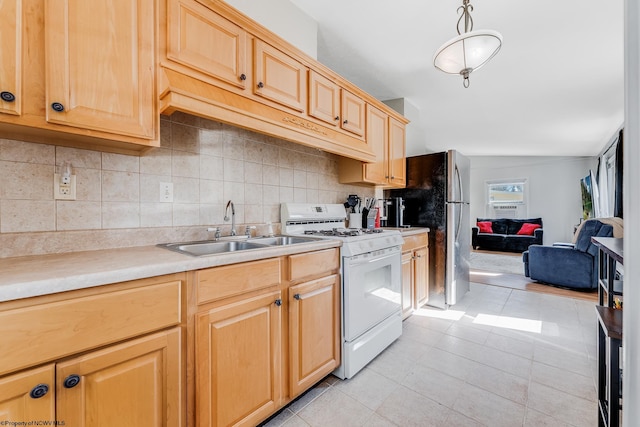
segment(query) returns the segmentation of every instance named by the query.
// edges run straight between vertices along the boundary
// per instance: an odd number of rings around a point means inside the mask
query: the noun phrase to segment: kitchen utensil
[[[359,204],[360,200],[359,196],[355,195],[349,195],[346,202],[344,204],[345,208],[350,208],[352,213],[356,213],[356,209],[355,207]]]

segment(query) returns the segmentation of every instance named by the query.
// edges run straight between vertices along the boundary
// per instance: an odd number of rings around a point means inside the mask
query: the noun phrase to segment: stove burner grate
[[[372,234],[382,233],[384,231],[381,229],[342,229],[334,228],[330,230],[308,230],[304,231],[304,235],[319,235],[326,236],[347,237],[351,237]]]

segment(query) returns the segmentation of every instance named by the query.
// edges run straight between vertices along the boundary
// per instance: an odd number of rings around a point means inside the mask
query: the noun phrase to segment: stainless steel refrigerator
[[[444,152],[407,158],[407,184],[405,189],[385,190],[385,197],[403,197],[405,206],[403,221],[404,225],[430,227],[429,258],[429,294],[428,305],[445,309],[457,303],[469,290],[469,265],[471,232],[470,223],[469,189],[470,185],[470,160],[454,150]]]

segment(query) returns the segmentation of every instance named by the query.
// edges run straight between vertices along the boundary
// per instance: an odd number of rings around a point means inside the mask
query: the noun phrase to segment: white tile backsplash
[[[66,251],[82,248],[89,249],[157,243],[181,237],[181,230],[191,238],[207,238],[206,226],[223,226],[223,234],[229,231],[230,223],[222,221],[227,200],[232,200],[236,208],[236,221],[240,232],[246,222],[265,228],[264,223],[273,222],[279,228],[281,202],[307,202],[342,203],[349,193],[368,197],[374,194],[374,188],[338,184],[336,156],[312,148],[182,113],[175,113],[170,117],[161,117],[161,147],[152,150],[139,157],[43,144],[0,139],[0,235],[0,240],[11,243],[0,252],[2,257]],[[69,162],[77,179],[77,201],[53,201],[53,175],[65,162]],[[174,203],[160,203],[159,182],[173,183]],[[87,242],[71,244],[77,233],[95,234],[96,239],[83,237]]]

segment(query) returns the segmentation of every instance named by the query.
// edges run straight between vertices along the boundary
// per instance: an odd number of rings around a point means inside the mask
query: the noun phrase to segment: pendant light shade
[[[469,0],[463,0],[463,5],[458,10],[462,9],[462,14],[458,21],[458,35],[445,43],[434,53],[433,62],[435,67],[446,73],[453,74],[458,74],[463,76],[463,85],[468,88],[469,82],[469,74],[481,67],[497,54],[501,47],[502,43],[502,35],[496,31],[490,30],[482,30],[472,31],[473,21],[469,12],[473,10],[473,6],[469,4]],[[461,33],[459,27],[464,17],[465,31]]]

